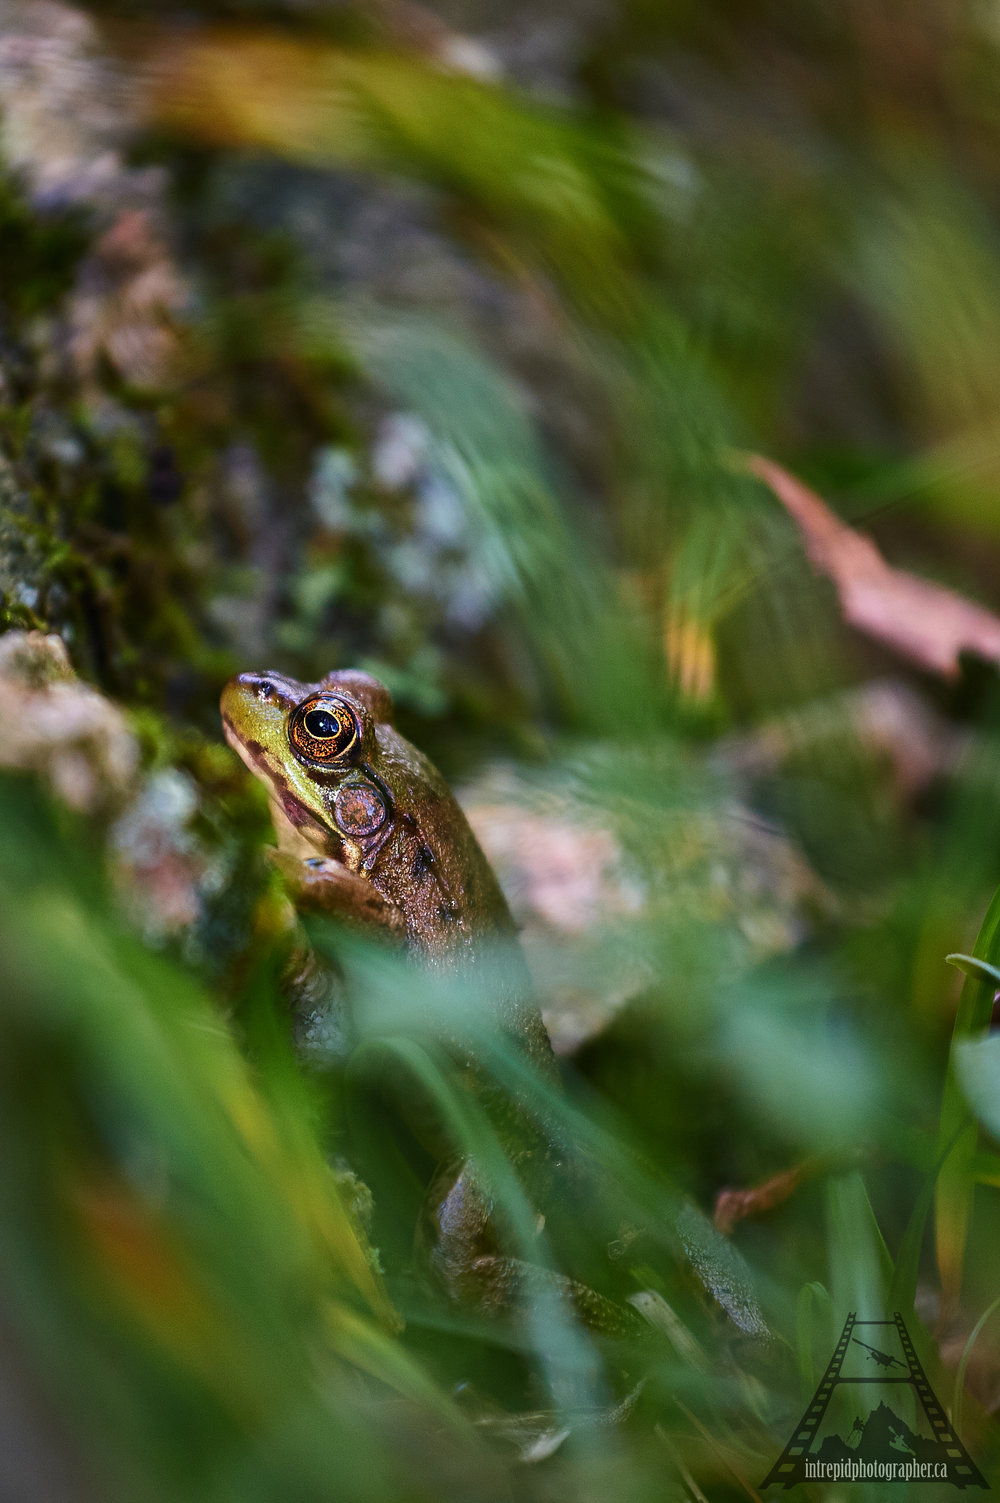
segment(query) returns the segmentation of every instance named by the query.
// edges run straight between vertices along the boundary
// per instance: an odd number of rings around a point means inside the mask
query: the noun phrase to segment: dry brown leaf
[[[766,1213],[785,1202],[804,1181],[814,1176],[822,1166],[818,1159],[807,1159],[755,1186],[743,1189],[725,1188],[717,1193],[714,1210],[714,1222],[717,1229],[725,1235],[729,1235],[740,1220]]]
[[[799,527],[811,564],[835,584],[844,619],[859,631],[879,641],[918,666],[951,679],[959,675],[959,656],[963,651],[1000,664],[1000,617],[952,590],[887,564],[874,542],[838,518],[817,494],[777,463],[760,455],[743,456],[745,467],[769,487]]]

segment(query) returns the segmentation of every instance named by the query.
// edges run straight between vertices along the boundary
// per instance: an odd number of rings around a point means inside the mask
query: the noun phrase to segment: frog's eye
[[[289,721],[289,737],[293,749],[302,761],[324,764],[338,763],[345,764],[351,760],[351,753],[360,750],[362,729],[356,714],[346,702],[329,696],[315,696],[298,705]]]

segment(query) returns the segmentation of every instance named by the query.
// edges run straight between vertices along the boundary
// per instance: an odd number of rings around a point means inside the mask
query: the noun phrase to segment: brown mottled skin
[[[558,1080],[550,1043],[515,938],[514,924],[500,887],[461,809],[435,767],[394,728],[391,696],[382,684],[363,672],[343,669],[309,685],[275,673],[244,673],[227,683],[220,702],[227,740],[269,789],[283,870],[300,905],[386,932],[431,967],[463,971],[503,947],[502,981],[491,968],[477,978],[503,1037],[555,1086]],[[503,1255],[487,1190],[472,1163],[444,1164],[431,1189],[431,1265],[453,1296],[492,1310],[510,1308],[538,1279],[555,1278],[530,1264]],[[460,1051],[490,1118],[535,1205],[544,1200],[557,1160],[544,1129],[525,1107],[483,1080],[467,1051]],[[630,1327],[632,1315],[590,1290],[559,1279],[588,1323],[610,1329]],[[317,739],[316,728],[337,731],[337,736]]]

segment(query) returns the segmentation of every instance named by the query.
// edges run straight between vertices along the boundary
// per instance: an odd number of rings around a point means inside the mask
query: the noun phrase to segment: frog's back
[[[387,841],[371,869],[371,881],[407,909],[407,928],[415,948],[442,951],[511,940],[516,929],[501,888],[459,804],[436,767],[390,724],[379,724],[376,729],[381,768],[394,792],[394,837]]]
[[[374,861],[369,880],[389,899],[403,908],[410,950],[437,965],[470,968],[470,980],[487,992],[501,1029],[538,1063],[551,1066],[551,1048],[516,934],[516,928],[500,885],[461,807],[435,765],[388,723],[376,726],[381,765],[395,792],[394,830]]]

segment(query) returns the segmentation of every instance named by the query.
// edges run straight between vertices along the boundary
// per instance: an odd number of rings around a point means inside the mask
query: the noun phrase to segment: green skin
[[[485,985],[500,1033],[552,1085],[558,1080],[550,1043],[515,941],[515,928],[501,889],[461,809],[435,767],[394,728],[391,696],[379,681],[356,670],[344,670],[307,685],[276,673],[239,675],[226,685],[220,702],[226,737],[248,767],[268,788],[278,840],[280,863],[298,903],[403,941],[414,957],[435,968],[465,970],[503,946],[504,983]],[[468,1160],[444,1166],[432,1185],[428,1215],[431,1226],[430,1264],[453,1296],[488,1310],[509,1308],[526,1287],[553,1276],[502,1253],[488,1193]],[[474,1060],[464,1060],[496,1129],[536,1205],[545,1199],[556,1163],[543,1129],[522,1106],[476,1078]],[[603,1329],[629,1327],[631,1315],[585,1287],[559,1279],[588,1322]],[[341,735],[317,737],[312,732],[331,729],[334,719]]]

